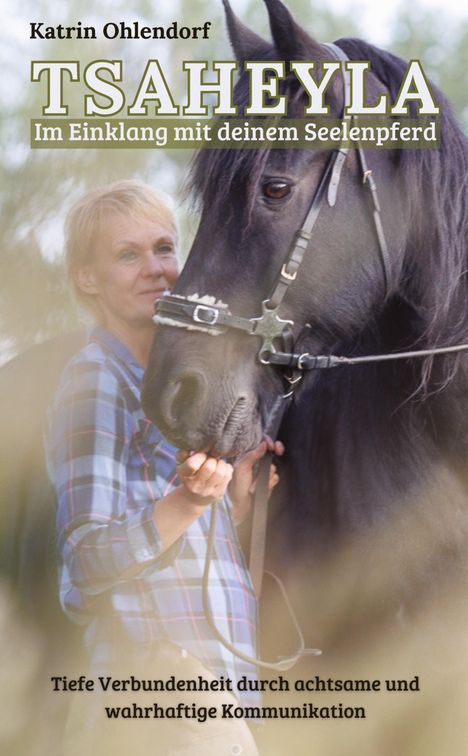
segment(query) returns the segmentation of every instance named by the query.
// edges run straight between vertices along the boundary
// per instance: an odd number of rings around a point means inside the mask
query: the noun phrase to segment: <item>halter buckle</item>
[[[204,305],[197,305],[195,308],[192,316],[194,321],[209,326],[214,325],[217,323],[219,316],[219,310],[216,308]]]
[[[286,263],[282,265],[281,273],[281,277],[291,282],[295,280],[297,275],[297,270],[293,273],[289,273],[287,270]]]
[[[302,372],[298,376],[293,373],[290,375],[284,375],[285,379],[290,385],[293,389],[298,383],[300,383],[304,377]]]
[[[304,368],[304,360],[310,355],[307,353],[303,353],[298,356],[297,363],[297,369],[299,370],[303,370]]]

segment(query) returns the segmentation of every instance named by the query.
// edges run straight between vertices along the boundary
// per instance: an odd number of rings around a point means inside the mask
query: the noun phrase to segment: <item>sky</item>
[[[344,13],[350,11],[359,15],[359,22],[362,26],[366,36],[377,44],[385,44],[388,40],[387,28],[395,15],[399,7],[406,4],[407,0],[323,0],[323,5],[335,11]],[[438,11],[446,18],[453,17],[454,23],[459,19],[468,19],[468,2],[464,0],[412,0],[412,2],[423,9]],[[237,13],[242,10],[245,0],[229,0]]]
[[[368,37],[378,44],[384,44],[387,40],[386,30],[400,6],[404,4],[404,0],[324,0],[328,7],[338,12],[345,12],[353,9],[359,13],[359,19]],[[464,0],[418,0],[417,5],[428,10],[440,10],[446,20],[450,15],[455,20],[468,18],[468,3]]]

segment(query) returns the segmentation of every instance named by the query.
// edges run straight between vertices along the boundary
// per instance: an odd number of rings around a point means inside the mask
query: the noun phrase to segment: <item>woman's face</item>
[[[129,326],[147,324],[154,313],[154,303],[165,290],[173,286],[178,276],[178,265],[176,253],[176,238],[171,230],[157,222],[142,218],[138,219],[121,213],[113,213],[108,215],[95,239],[90,263],[78,271],[78,285],[87,293],[95,296],[105,323],[109,328],[117,323]]]

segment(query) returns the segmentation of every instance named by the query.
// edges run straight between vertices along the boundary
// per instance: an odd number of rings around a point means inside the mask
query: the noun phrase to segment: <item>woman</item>
[[[91,657],[91,672],[97,676],[121,667],[122,658],[127,658],[129,674],[145,669],[147,678],[161,678],[175,672],[184,678],[228,679],[241,703],[252,703],[256,694],[237,692],[236,683],[244,676],[254,680],[256,669],[233,656],[213,635],[203,613],[201,587],[211,503],[221,500],[210,580],[212,612],[222,633],[245,653],[255,657],[256,602],[233,524],[246,516],[250,505],[253,465],[269,448],[282,454],[281,445],[265,441],[245,457],[237,467],[203,453],[181,453],[176,464],[176,452],[145,417],[140,404],[140,388],[154,333],[152,318],[155,300],[174,285],[178,275],[177,254],[178,234],[175,219],[164,195],[137,181],[123,181],[86,194],[70,212],[67,222],[67,260],[70,279],[80,301],[92,312],[97,323],[87,344],[66,367],[52,408],[49,441],[50,466],[58,500],[57,521],[61,602],[70,619],[85,625],[85,641]],[[205,733],[216,756],[238,746],[244,754],[256,752],[245,722],[230,724],[215,721]],[[158,722],[158,754],[177,752],[198,753],[194,744],[201,732],[196,728],[186,732],[179,722],[176,729],[170,727],[163,747]],[[92,731],[102,727],[89,711],[84,727]],[[277,482],[276,471],[272,468],[270,486]],[[203,738],[203,756],[211,752]],[[229,487],[231,503],[224,495]]]

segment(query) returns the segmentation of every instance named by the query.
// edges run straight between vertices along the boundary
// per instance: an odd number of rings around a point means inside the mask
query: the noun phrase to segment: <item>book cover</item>
[[[148,3],[143,0],[69,3],[2,7],[2,137],[1,450],[0,747],[7,755],[61,755],[83,747],[79,732],[69,728],[70,708],[98,688],[110,741],[98,753],[210,753],[209,717],[227,731],[222,753],[250,752],[228,730],[239,719],[249,723],[263,755],[371,756],[464,754],[466,747],[466,547],[468,534],[466,458],[466,229],[467,105],[465,80],[468,15],[454,3],[377,8],[367,2],[247,0]],[[110,683],[94,679],[83,651],[82,628],[66,618],[58,603],[54,493],[47,475],[43,445],[47,412],[65,363],[83,346],[90,323],[72,299],[64,271],[64,222],[69,209],[87,191],[122,179],[137,179],[172,195],[179,221],[181,263],[191,255],[173,296],[158,310],[159,332],[145,387],[144,410],[176,446],[198,447],[232,459],[258,443],[265,429],[283,441],[286,454],[277,462],[280,480],[269,504],[258,654],[278,668],[258,667],[258,681],[233,690],[237,703],[214,700],[212,714],[194,701],[185,708],[153,687],[145,692],[140,671],[122,666]],[[160,743],[164,719],[192,727],[194,748],[172,751]],[[167,386],[178,382],[185,392],[185,426],[166,414]],[[241,700],[249,685],[263,696],[249,708]],[[194,394],[194,380],[208,387],[209,402]],[[251,521],[241,533],[248,555]],[[145,680],[161,680],[157,669],[147,669]],[[171,684],[177,688],[179,671],[174,665]]]

